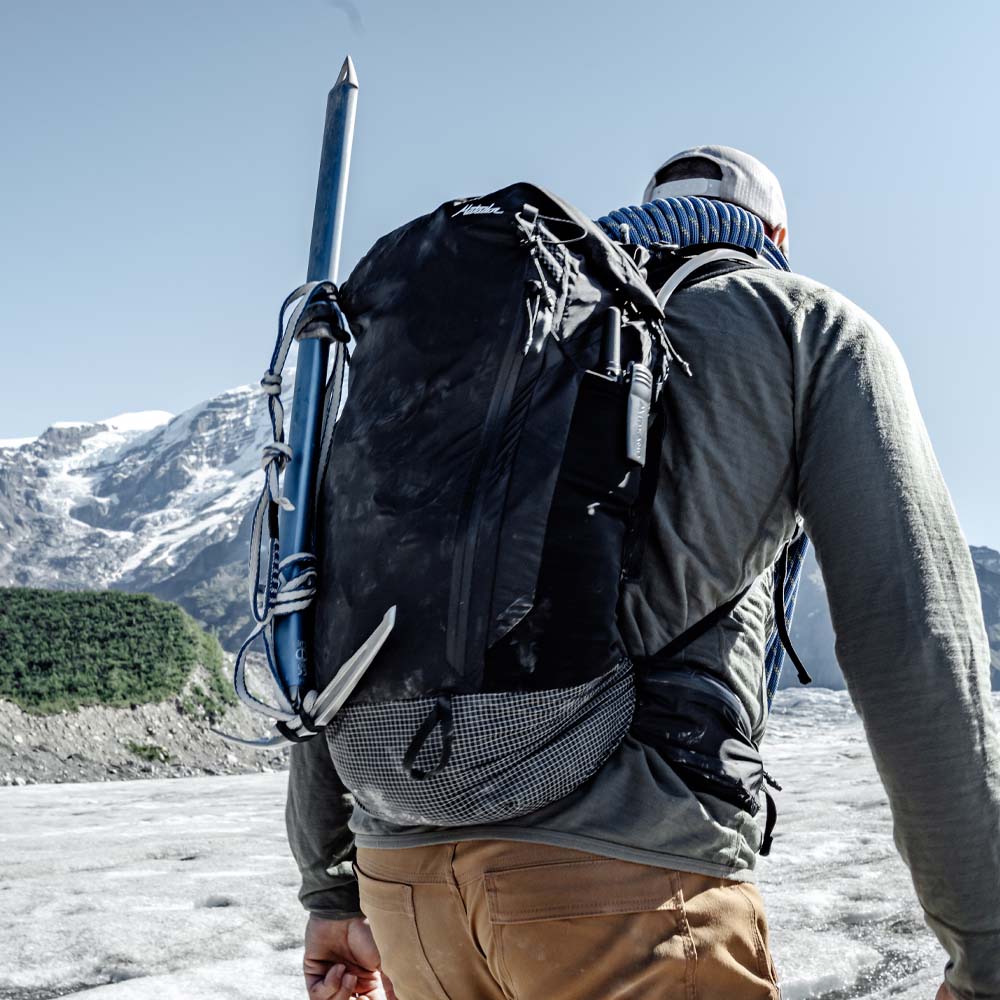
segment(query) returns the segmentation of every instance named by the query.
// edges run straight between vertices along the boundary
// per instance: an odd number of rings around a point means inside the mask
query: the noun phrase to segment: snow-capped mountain
[[[260,485],[260,451],[268,434],[265,398],[252,386],[229,390],[175,417],[161,411],[125,415],[92,423],[55,424],[36,439],[0,443],[0,584],[60,588],[115,588],[148,592],[179,602],[231,646],[246,622],[246,519]]]
[[[160,411],[124,415],[92,423],[57,423],[36,439],[0,441],[0,585],[64,588],[114,588],[147,592],[177,602],[218,635],[226,648],[235,648],[249,627],[246,567],[250,512],[261,487],[260,452],[270,433],[265,398],[256,387],[244,386],[223,393],[175,417]],[[805,567],[792,635],[817,684],[835,688],[843,684],[833,653],[833,637],[822,579],[812,558]],[[994,651],[995,678],[1000,679],[1000,552],[974,546],[972,552],[983,595],[983,605]],[[795,683],[793,671],[787,671],[783,683]]]

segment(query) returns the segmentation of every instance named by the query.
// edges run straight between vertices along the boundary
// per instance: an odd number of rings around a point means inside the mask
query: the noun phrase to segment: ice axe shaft
[[[288,441],[293,454],[284,471],[283,492],[295,509],[279,511],[279,533],[282,557],[296,553],[313,551],[313,501],[315,493],[330,342],[324,339],[304,339],[299,342]],[[359,83],[349,55],[328,98],[306,281],[337,281]],[[274,631],[278,668],[293,706],[297,708],[303,683],[309,675],[309,611],[295,613],[276,619]],[[303,566],[296,561],[282,570],[286,580],[295,576]]]

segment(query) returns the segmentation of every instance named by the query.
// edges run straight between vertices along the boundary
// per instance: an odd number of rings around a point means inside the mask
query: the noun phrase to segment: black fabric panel
[[[577,684],[605,672],[625,654],[616,620],[625,532],[639,488],[640,471],[625,458],[627,385],[589,372],[582,378],[547,525],[534,609],[488,652],[484,689],[490,690],[547,688]]]
[[[379,242],[346,282],[341,294],[357,343],[351,365],[348,401],[333,438],[331,461],[317,512],[321,586],[316,605],[314,655],[323,684],[368,636],[390,605],[398,606],[395,631],[353,695],[355,701],[415,697],[440,688],[465,689],[463,671],[447,666],[445,646],[453,567],[460,516],[473,479],[479,472],[484,420],[495,386],[497,370],[512,338],[525,338],[525,280],[529,261],[512,214],[507,204],[503,214],[453,218],[448,206]]]
[[[492,622],[487,645],[494,644],[510,631],[533,606],[543,552],[548,514],[562,463],[580,379],[584,371],[595,366],[599,358],[601,320],[589,321],[588,328],[574,334],[566,344],[558,344],[550,337],[543,352],[544,364],[534,389],[529,418],[521,433],[508,492],[504,500],[504,517],[496,555],[496,576],[492,598]]]

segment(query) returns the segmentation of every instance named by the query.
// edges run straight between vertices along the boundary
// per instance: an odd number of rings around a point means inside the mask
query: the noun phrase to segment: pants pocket
[[[705,998],[727,996],[750,1000],[778,1000],[779,994],[776,973],[769,950],[767,924],[761,897],[755,885],[684,872],[681,876],[681,888],[686,922],[696,954],[695,977],[697,996]]]
[[[382,960],[382,969],[392,982],[399,1000],[450,1000],[436,976],[426,956],[416,923],[412,886],[401,883],[379,881],[366,874],[355,863],[354,870],[358,879],[361,909],[367,917]]]
[[[538,997],[554,1000],[623,996],[636,1000],[694,1000],[694,950],[685,923],[677,872],[611,859],[597,858],[544,864],[484,873],[484,883],[498,966],[506,993],[517,1000]]]

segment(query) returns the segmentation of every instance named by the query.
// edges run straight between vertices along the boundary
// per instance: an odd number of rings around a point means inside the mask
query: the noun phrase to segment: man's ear
[[[788,232],[786,226],[780,225],[776,227],[768,227],[768,234],[773,243],[777,246],[785,253],[787,253],[787,248]]]

